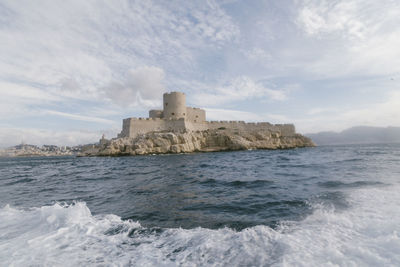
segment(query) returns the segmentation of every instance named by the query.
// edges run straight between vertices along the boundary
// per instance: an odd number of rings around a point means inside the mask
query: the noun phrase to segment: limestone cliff
[[[205,152],[232,150],[265,149],[285,149],[301,147],[311,147],[315,145],[312,140],[299,134],[295,134],[291,136],[282,136],[280,132],[264,131],[243,132],[226,129],[211,130],[179,133],[175,132],[152,132],[140,135],[134,138],[118,138],[110,140],[103,140],[97,145],[89,146],[85,147],[79,155],[82,156],[112,156],[135,155],[178,153]]]

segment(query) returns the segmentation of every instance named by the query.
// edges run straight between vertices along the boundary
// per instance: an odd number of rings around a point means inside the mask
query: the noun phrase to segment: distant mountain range
[[[377,127],[361,126],[357,126],[344,130],[341,132],[323,132],[311,134],[306,134],[304,135],[310,138],[318,145],[324,145],[347,144],[357,144],[380,143],[400,143],[400,127]]]

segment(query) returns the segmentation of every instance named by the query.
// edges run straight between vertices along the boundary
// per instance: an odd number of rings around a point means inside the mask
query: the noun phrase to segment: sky
[[[355,125],[382,126],[400,126],[400,0],[340,0],[192,1],[73,0],[69,1],[53,0],[0,0],[0,148],[22,143],[37,144],[75,145],[98,141],[103,132],[107,138],[115,137],[121,130],[123,117],[148,117],[148,109],[161,108],[163,92],[180,91],[186,93],[188,106],[204,108],[207,112],[207,120],[230,120],[263,121],[274,123],[294,123],[298,132],[340,131]]]

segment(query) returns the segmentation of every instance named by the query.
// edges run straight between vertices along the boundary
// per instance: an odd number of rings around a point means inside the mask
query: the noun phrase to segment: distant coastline
[[[355,144],[362,144],[385,143],[400,143],[400,127],[380,127],[360,126],[356,126],[344,130],[340,132],[329,131],[309,134],[304,135],[310,138],[318,145],[332,145]]]
[[[47,156],[73,156],[78,154],[81,150],[82,146],[61,146],[61,147],[54,145],[47,145],[39,146],[27,144],[21,144],[4,149],[0,149],[0,157],[24,157]]]

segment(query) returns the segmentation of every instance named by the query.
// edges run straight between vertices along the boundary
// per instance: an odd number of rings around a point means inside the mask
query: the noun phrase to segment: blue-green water
[[[400,265],[400,186],[400,145],[381,145],[328,146],[324,147],[270,151],[266,150],[175,155],[99,158],[56,157],[52,158],[0,158],[0,261],[7,265],[25,266],[30,265],[137,265],[224,265],[228,266],[287,265],[319,266],[328,264],[349,265]]]

